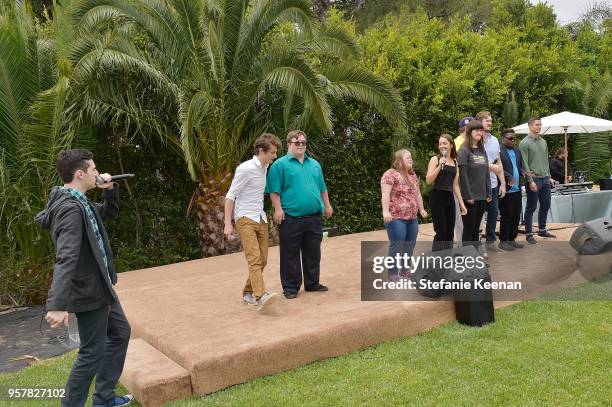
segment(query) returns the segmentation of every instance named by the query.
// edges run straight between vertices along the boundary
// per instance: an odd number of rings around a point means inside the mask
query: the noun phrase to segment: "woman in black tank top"
[[[429,162],[426,178],[427,184],[433,184],[433,189],[429,200],[430,210],[434,227],[435,235],[432,247],[432,251],[449,249],[453,247],[453,238],[455,222],[455,196],[460,206],[460,212],[463,216],[467,211],[461,197],[459,186],[458,168],[456,164],[456,148],[452,137],[447,134],[442,134],[439,139],[438,144],[439,154],[432,157]]]

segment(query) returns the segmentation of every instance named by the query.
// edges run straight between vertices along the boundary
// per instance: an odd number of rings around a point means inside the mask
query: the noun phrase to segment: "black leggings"
[[[455,204],[452,192],[434,189],[431,193],[429,203],[435,234],[432,246],[432,251],[446,250],[452,248],[453,244],[455,217]]]
[[[467,210],[467,214],[462,216],[463,224],[463,233],[462,238],[463,246],[472,245],[478,249],[479,243],[479,230],[481,221],[486,208],[486,200],[478,200],[471,204],[464,200],[465,205]]]

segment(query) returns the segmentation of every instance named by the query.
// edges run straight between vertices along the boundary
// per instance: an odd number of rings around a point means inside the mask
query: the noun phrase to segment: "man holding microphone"
[[[67,324],[69,311],[76,314],[80,341],[79,351],[66,385],[66,394],[61,406],[85,406],[91,382],[95,375],[96,379],[93,406],[127,406],[133,399],[132,395],[117,396],[114,391],[124,366],[131,330],[113,286],[117,281],[117,275],[114,268],[112,251],[103,222],[116,216],[118,212],[118,185],[112,182],[109,174],[99,174],[92,159],[92,153],[84,149],[61,150],[56,159],[58,172],[64,183],[64,187],[55,187],[51,192],[46,208],[37,215],[36,220],[44,228],[50,230],[56,256],[53,273],[53,278],[46,305],[46,320],[55,328]],[[92,203],[84,195],[96,187],[102,189],[103,204]]]

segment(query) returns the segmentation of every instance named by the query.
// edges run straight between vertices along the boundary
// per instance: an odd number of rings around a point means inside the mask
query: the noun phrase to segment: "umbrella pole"
[[[568,143],[567,136],[568,138],[567,131],[567,127],[564,127],[564,146],[565,150],[564,167],[564,182],[567,183],[568,179],[568,150],[567,141]]]

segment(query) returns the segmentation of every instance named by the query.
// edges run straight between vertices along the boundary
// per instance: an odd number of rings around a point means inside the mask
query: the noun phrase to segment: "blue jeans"
[[[385,225],[390,243],[389,248],[389,256],[395,257],[398,253],[402,258],[405,252],[411,258],[414,249],[418,232],[418,223],[417,219],[408,220],[398,219],[393,219],[390,223]],[[398,274],[399,270],[395,268],[389,269],[389,274]]]
[[[527,198],[524,217],[525,230],[526,234],[532,234],[533,213],[534,213],[539,201],[538,222],[538,228],[540,232],[546,231],[546,221],[551,202],[551,194],[550,179],[547,175],[546,177],[534,177],[533,179],[537,186],[537,192],[532,192],[529,188],[529,182],[526,186],[526,192]]]
[[[498,203],[499,197],[499,186],[492,188],[492,198],[491,202],[487,203],[486,206],[487,219],[486,226],[486,241],[489,242],[496,240],[495,232],[497,219],[499,212],[499,207]]]

